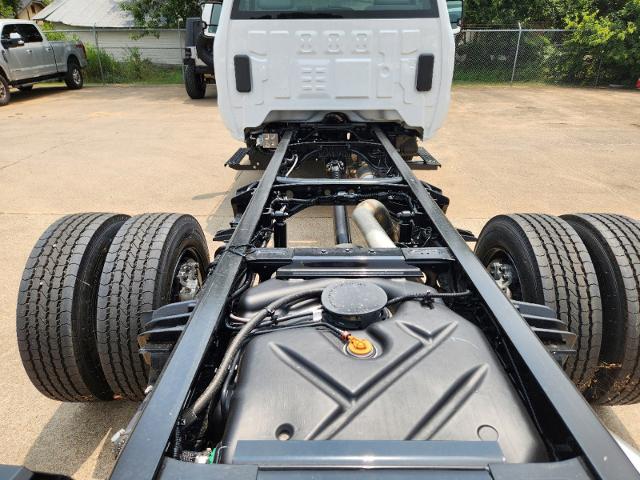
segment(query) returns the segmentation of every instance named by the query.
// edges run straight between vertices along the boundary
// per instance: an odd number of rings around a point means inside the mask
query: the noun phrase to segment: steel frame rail
[[[454,256],[499,324],[505,335],[512,344],[570,432],[583,452],[586,461],[601,479],[629,479],[640,478],[639,474],[608,431],[602,424],[584,398],[549,354],[534,333],[500,289],[481,263],[443,213],[428,194],[381,129],[376,127],[374,132],[384,147],[401,176],[405,178],[418,201],[427,214]]]
[[[246,264],[246,257],[237,254],[237,250],[249,244],[258,226],[270,195],[279,179],[278,174],[293,137],[293,130],[285,133],[229,242],[229,248],[220,256],[217,266],[205,285],[203,294],[155,387],[141,408],[140,416],[113,470],[111,478],[115,480],[154,478],[159,471],[177,421],[187,401],[214,333],[222,320],[227,301],[239,273]],[[612,437],[596,416],[511,303],[503,294],[455,228],[451,224],[380,128],[376,126],[373,131],[399,173],[403,183],[409,188],[484,302],[506,339],[511,344],[570,432],[594,475],[604,479],[632,479],[640,476]],[[307,180],[314,185],[317,180]]]
[[[130,479],[150,479],[155,476],[160,466],[168,443],[184,404],[188,398],[190,390],[215,331],[220,321],[238,273],[245,259],[228,249],[221,257],[214,271],[205,284],[205,290],[171,356],[158,380],[126,445],[120,455],[110,478],[119,480]],[[230,246],[247,245],[251,240],[292,137],[292,132],[288,131],[284,135],[267,169],[230,241]]]

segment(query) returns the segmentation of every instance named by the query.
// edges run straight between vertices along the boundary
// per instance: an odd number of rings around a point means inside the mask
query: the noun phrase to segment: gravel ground
[[[229,136],[220,119],[214,99],[191,102],[180,86],[87,88],[75,93],[59,87],[39,86],[31,93],[16,93],[11,104],[0,111],[0,263],[3,267],[0,282],[0,411],[0,463],[25,464],[33,469],[72,475],[78,479],[107,477],[113,464],[109,437],[126,424],[135,407],[127,402],[90,405],[61,404],[44,398],[31,386],[21,366],[15,338],[15,302],[23,265],[36,239],[47,226],[61,215],[83,211],[104,211],[134,214],[152,211],[173,211],[195,214],[209,235],[226,225],[231,216],[226,197],[235,187],[253,180],[254,174],[239,174],[223,167],[225,160],[241,145]],[[445,127],[427,147],[445,167],[437,172],[419,172],[420,177],[442,187],[452,200],[449,216],[457,226],[478,232],[487,219],[497,214],[511,212],[539,212],[556,214],[587,211],[614,212],[640,218],[640,189],[637,184],[640,161],[640,92],[530,87],[456,87],[453,93],[453,105]],[[291,236],[299,246],[330,238],[329,212],[320,208],[298,220]],[[640,405],[598,411],[609,427],[628,440],[640,443]]]

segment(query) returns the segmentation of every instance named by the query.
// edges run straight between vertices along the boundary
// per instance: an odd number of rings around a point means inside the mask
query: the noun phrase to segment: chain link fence
[[[181,29],[173,29],[151,30],[126,28],[108,29],[87,28],[68,30],[49,30],[45,32],[49,40],[79,40],[85,45],[89,64],[86,70],[87,81],[93,83],[182,83],[183,79],[182,61],[185,44],[185,31]]]
[[[491,83],[538,82],[597,86],[608,79],[601,77],[602,57],[599,52],[578,52],[571,46],[572,32],[567,30],[545,29],[504,28],[506,29],[465,29],[456,36],[456,57],[454,82]]]
[[[572,32],[566,30],[509,28],[495,29],[478,29],[468,28],[456,35],[456,64],[454,81],[461,83],[495,83],[538,82],[575,84],[596,86],[610,79],[600,77],[601,60],[598,53],[580,52],[577,56],[569,47]],[[185,35],[184,29],[145,30],[141,29],[103,29],[88,28],[71,30],[55,30],[46,32],[50,39],[80,39],[87,48],[89,63],[87,73],[88,81],[98,83],[181,83],[183,79],[182,63]]]

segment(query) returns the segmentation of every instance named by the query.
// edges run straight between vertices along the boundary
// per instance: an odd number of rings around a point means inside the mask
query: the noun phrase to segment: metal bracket
[[[419,147],[417,151],[419,159],[413,159],[406,162],[412,169],[417,170],[436,170],[441,167],[440,162],[433,157],[424,147]]]

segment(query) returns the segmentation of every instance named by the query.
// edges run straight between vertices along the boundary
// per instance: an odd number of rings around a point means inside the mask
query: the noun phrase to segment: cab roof
[[[35,24],[35,22],[29,20],[13,19],[0,19],[0,27],[1,27],[7,24]]]

